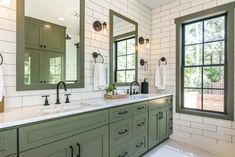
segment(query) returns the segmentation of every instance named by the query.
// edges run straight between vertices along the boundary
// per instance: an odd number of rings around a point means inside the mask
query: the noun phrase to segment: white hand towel
[[[158,65],[158,63],[156,67],[155,80],[155,84],[156,88],[160,89],[161,90],[165,90],[166,88],[166,65],[164,64]]]
[[[2,102],[3,98],[5,95],[4,81],[3,72],[3,68],[0,64],[0,102]]]
[[[94,90],[100,90],[104,89],[107,84],[107,70],[105,64],[100,63],[96,63],[94,69]]]

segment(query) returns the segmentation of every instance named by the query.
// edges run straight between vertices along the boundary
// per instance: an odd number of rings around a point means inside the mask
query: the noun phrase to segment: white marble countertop
[[[73,102],[69,104],[54,105],[48,106],[38,106],[24,107],[8,109],[3,113],[0,113],[0,130],[16,127],[46,120],[49,120],[68,116],[73,115],[75,115],[98,110],[106,109],[123,105],[144,101],[160,98],[168,96],[170,96],[173,94],[141,94],[133,96],[129,96],[129,98],[123,99],[110,100],[110,99],[99,98],[89,99],[85,99],[81,101]]]

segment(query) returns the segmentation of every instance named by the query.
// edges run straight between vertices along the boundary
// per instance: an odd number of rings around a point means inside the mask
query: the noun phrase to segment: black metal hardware
[[[70,148],[71,152],[71,157],[73,157],[74,152],[73,147],[73,146],[68,147]]]
[[[49,96],[50,98],[50,95],[45,95],[41,96],[46,99],[45,100],[44,106],[46,106],[50,105],[48,99]]]
[[[163,112],[159,112],[159,120],[163,119]]]
[[[4,60],[3,57],[3,56],[0,52],[0,56],[1,60],[0,65],[2,65]]]
[[[94,52],[93,51],[93,55],[92,53],[95,63],[97,63],[96,60],[99,56],[102,58],[102,63],[104,63],[104,58],[100,53]]]
[[[57,85],[57,93],[56,104],[62,104],[60,103],[59,94],[59,90],[60,84],[63,84],[65,92],[66,91],[67,91],[66,83],[62,81],[60,81]]]
[[[95,21],[93,24],[93,26],[94,30],[98,32],[102,30],[102,23],[99,21]]]
[[[119,132],[120,135],[127,133],[128,131],[126,128],[123,132]]]
[[[81,155],[81,145],[78,143],[76,144],[78,148],[78,152],[77,157],[80,157]]]
[[[141,126],[145,125],[145,122],[140,122],[142,123],[138,123],[137,126]]]
[[[142,45],[145,43],[145,39],[143,37],[139,37],[139,44]]]
[[[43,45],[40,45],[40,47],[43,47]]]
[[[142,146],[143,146],[144,143],[142,142],[136,145],[137,149],[138,148]]]
[[[128,152],[125,152],[121,154],[117,157],[124,157],[129,154],[128,153]]]
[[[135,84],[139,87],[140,87],[139,83],[137,81],[133,81],[130,85],[130,95],[137,94],[133,92],[132,89],[134,84]]]
[[[140,60],[140,65],[144,66],[145,64],[145,60],[143,59]]]
[[[45,48],[48,46],[44,45],[44,49]]]
[[[144,106],[143,106],[141,107],[136,108],[139,110],[141,110],[145,108]]]
[[[122,111],[124,112],[120,112],[117,114],[122,115],[127,114],[129,112],[127,111]]]
[[[66,98],[65,104],[66,103],[70,103],[69,96],[72,94],[65,94]]]
[[[158,64],[160,67],[161,63],[161,62],[165,62],[165,65],[167,65],[167,61],[165,57],[163,57],[159,60]]]

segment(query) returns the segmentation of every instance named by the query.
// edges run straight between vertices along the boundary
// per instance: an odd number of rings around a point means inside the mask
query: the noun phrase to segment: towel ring
[[[165,65],[167,65],[167,61],[165,57],[163,57],[159,60],[158,64],[160,67],[161,63],[161,62],[165,62]]]
[[[1,60],[0,65],[4,64],[3,63],[3,59],[4,61],[3,56],[0,52],[0,56]]]
[[[97,63],[96,59],[100,56],[102,59],[102,65],[104,62],[104,58],[100,53],[94,52],[93,51],[93,55],[92,53],[95,63]]]

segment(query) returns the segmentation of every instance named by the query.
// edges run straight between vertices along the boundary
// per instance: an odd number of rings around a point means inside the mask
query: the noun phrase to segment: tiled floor
[[[172,140],[168,140],[159,146],[148,153],[149,154],[144,155],[144,157],[219,157],[215,155],[200,149],[194,147],[187,144],[177,142]]]

